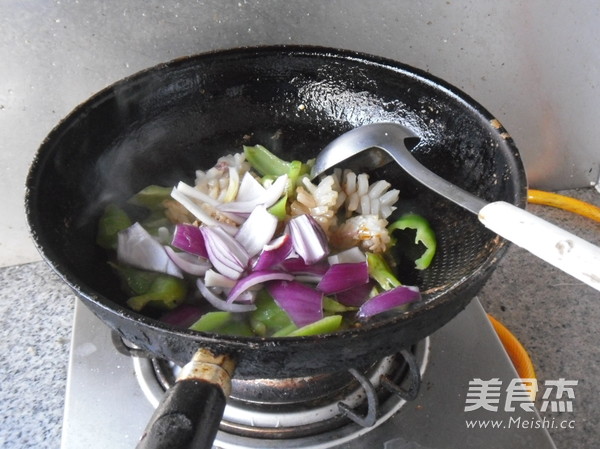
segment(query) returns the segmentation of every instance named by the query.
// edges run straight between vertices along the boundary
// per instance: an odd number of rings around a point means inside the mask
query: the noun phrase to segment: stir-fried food
[[[436,251],[435,236],[428,222],[421,215],[407,214],[391,221],[400,193],[385,180],[370,181],[368,174],[339,169],[314,181],[308,178],[312,161],[283,161],[264,146],[244,147],[243,152],[221,157],[208,171],[197,170],[194,186],[181,182],[175,187],[149,186],[131,198],[125,207],[109,204],[99,222],[97,244],[115,253],[109,262],[121,279],[129,297],[126,304],[134,310],[157,317],[168,323],[200,331],[249,336],[301,336],[332,332],[361,324],[372,316],[391,311],[399,311],[422,296],[417,287],[403,285],[390,265],[391,250],[397,243],[394,233],[407,229],[415,229],[415,240],[426,248],[416,262],[416,269],[427,269]],[[126,210],[131,205],[145,210],[144,218],[134,221]]]

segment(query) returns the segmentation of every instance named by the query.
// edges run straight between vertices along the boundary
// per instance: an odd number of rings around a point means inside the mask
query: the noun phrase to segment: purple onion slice
[[[278,305],[285,311],[296,326],[301,327],[319,320],[323,317],[322,303],[323,299],[323,294],[316,290],[296,281],[274,281],[267,284],[266,288]]]
[[[420,292],[418,287],[410,286],[400,286],[384,292],[370,299],[361,306],[357,314],[358,318],[366,318],[418,300],[421,298]]]

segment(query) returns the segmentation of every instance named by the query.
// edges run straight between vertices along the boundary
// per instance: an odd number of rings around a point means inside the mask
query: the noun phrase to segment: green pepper
[[[211,312],[207,312],[188,328],[188,329],[204,332],[213,332],[225,335],[248,336],[253,336],[254,334],[250,326],[244,318],[234,313],[223,311],[215,311]]]
[[[132,196],[128,201],[131,204],[146,208],[151,210],[162,209],[162,203],[169,198],[173,187],[164,187],[156,185],[150,185]]]
[[[255,335],[250,325],[246,320],[242,319],[236,319],[234,318],[225,323],[223,326],[219,327],[217,332],[224,335],[243,336],[247,337]]]
[[[287,194],[282,197],[272,206],[267,210],[272,214],[280,221],[282,221],[286,218],[287,214],[287,201],[288,197]]]
[[[290,334],[298,329],[296,325],[294,323],[290,323],[290,324],[282,328],[273,334],[272,337],[284,337],[290,335]]]
[[[327,316],[318,321],[299,328],[288,334],[287,336],[291,337],[308,336],[329,333],[333,332],[339,329],[342,323],[342,315],[330,315],[332,316]]]
[[[381,254],[367,252],[366,254],[369,276],[377,282],[383,290],[389,290],[401,285],[401,283],[393,273],[387,262]]]
[[[297,184],[301,181],[302,177],[306,175],[310,172],[311,162],[306,163],[296,160],[289,162],[281,159],[260,144],[255,146],[244,146],[244,153],[247,160],[252,166],[257,171],[265,178],[270,179],[288,174],[287,195],[290,198],[295,198],[295,192]]]
[[[352,307],[346,306],[335,300],[327,296],[323,296],[323,308],[324,312],[330,314],[341,313],[351,311],[358,309],[356,307]]]
[[[154,273],[155,277],[150,284],[148,289],[144,292],[128,299],[127,303],[129,307],[136,311],[142,310],[145,306],[150,305],[163,310],[169,310],[173,309],[182,303],[187,294],[187,285],[183,279],[160,273]],[[146,280],[147,278],[144,274],[143,279]]]
[[[123,284],[123,288],[131,295],[140,295],[148,291],[157,275],[157,273],[150,271],[137,269],[126,265],[119,265],[110,261],[109,264],[117,273]]]
[[[132,196],[128,201],[128,203],[147,209],[150,213],[139,223],[152,235],[156,235],[159,228],[169,226],[170,222],[166,216],[164,202],[169,199],[172,189],[171,187],[165,187],[154,185],[150,185]]]
[[[189,329],[204,332],[212,332],[216,330],[227,323],[231,318],[232,313],[223,311],[215,311],[206,313],[199,318],[196,322],[189,326]]]
[[[99,220],[96,240],[97,244],[103,248],[116,250],[117,247],[118,233],[127,228],[132,224],[130,219],[126,212],[115,204],[108,204]]]
[[[287,194],[290,198],[295,198],[296,194],[296,187],[301,181],[302,177],[306,176],[310,171],[310,166],[301,162],[301,161],[294,160],[289,163],[288,175],[288,179]]]
[[[276,333],[293,323],[287,314],[274,300],[265,289],[258,292],[255,302],[256,310],[252,311],[250,315],[250,323],[253,330],[258,336],[267,336]]]
[[[281,176],[288,173],[290,169],[290,163],[281,159],[269,151],[268,149],[261,145],[256,145],[254,146],[243,146],[244,152],[246,159],[252,166],[256,170],[263,176]]]
[[[415,260],[415,267],[420,270],[427,268],[431,263],[436,251],[437,243],[435,234],[428,221],[423,217],[414,213],[407,213],[387,227],[390,235],[397,230],[413,229],[416,231],[415,236],[414,243],[423,245],[425,249],[421,256]]]

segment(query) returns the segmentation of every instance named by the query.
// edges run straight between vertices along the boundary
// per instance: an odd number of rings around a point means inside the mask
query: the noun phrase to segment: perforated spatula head
[[[419,138],[413,131],[402,125],[395,123],[375,123],[361,126],[344,133],[329,144],[318,154],[311,172],[312,179],[343,162],[353,160],[359,155],[362,167],[377,168],[393,160],[411,176],[424,185],[432,190],[462,207],[476,214],[488,203],[436,175],[415,159],[406,145],[406,140],[410,138]],[[351,168],[346,163],[345,168]]]
[[[471,194],[433,173],[414,158],[405,143],[406,139],[415,136],[410,129],[396,123],[377,123],[358,127],[342,135],[326,146],[317,157],[310,174],[314,177],[332,167],[367,151],[368,158],[361,158],[374,168],[386,160],[381,156],[381,151],[385,152],[407,173],[428,188],[476,215],[484,226],[539,257],[600,291],[600,248],[516,206],[503,201],[487,202]]]

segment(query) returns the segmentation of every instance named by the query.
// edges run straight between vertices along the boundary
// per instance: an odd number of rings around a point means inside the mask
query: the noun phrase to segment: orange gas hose
[[[488,313],[487,316],[513,364],[520,378],[525,379],[536,379],[536,376],[533,364],[527,351],[515,336],[501,323]],[[535,398],[535,388],[530,388],[530,394],[533,401]]]
[[[532,189],[528,189],[528,202],[534,204],[544,205],[558,208],[584,216],[600,222],[600,207],[594,205],[574,198],[554,193]]]

